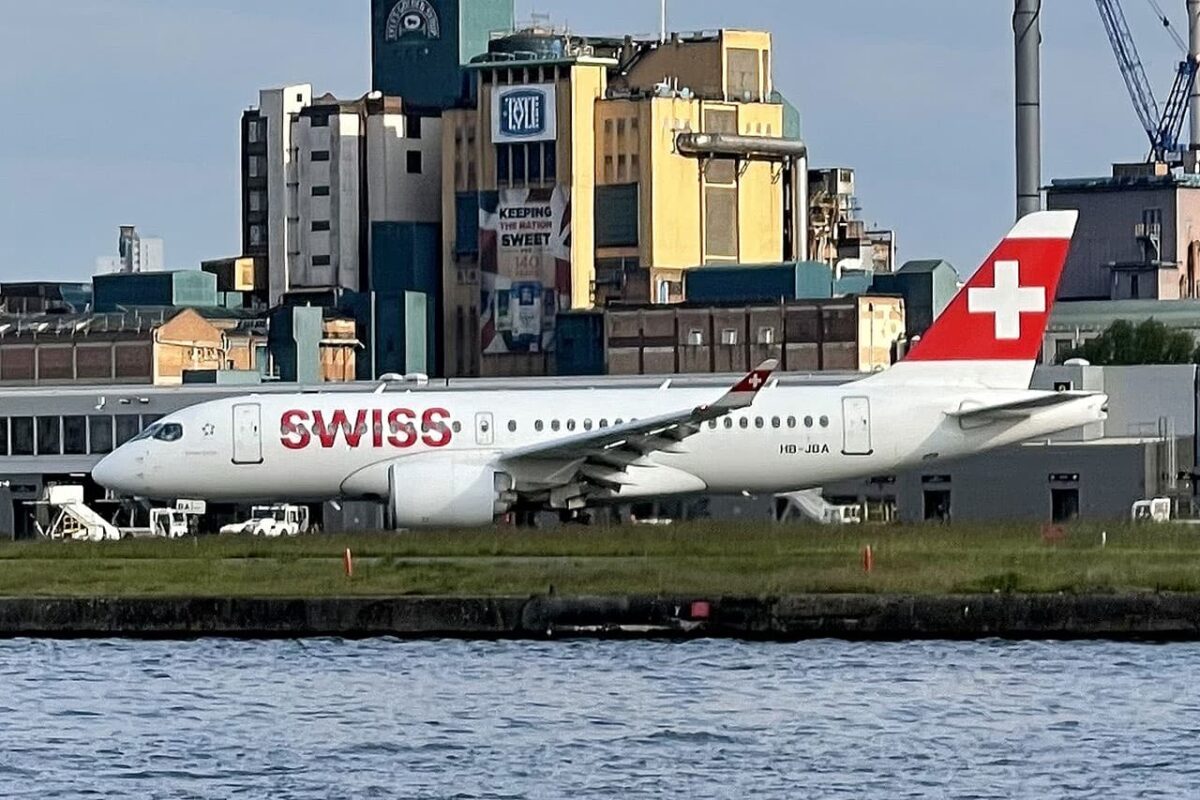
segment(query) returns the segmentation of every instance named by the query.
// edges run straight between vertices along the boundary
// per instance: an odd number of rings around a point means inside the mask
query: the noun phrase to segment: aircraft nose
[[[93,468],[91,474],[92,478],[97,484],[118,494],[126,494],[133,493],[134,488],[135,476],[129,465],[124,453],[119,450],[102,458]]]

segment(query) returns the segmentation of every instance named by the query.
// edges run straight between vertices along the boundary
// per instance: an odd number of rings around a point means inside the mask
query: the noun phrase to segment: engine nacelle
[[[397,528],[442,527],[476,527],[491,524],[497,516],[508,511],[514,499],[512,477],[487,464],[471,463],[448,457],[415,457],[401,460],[389,466],[389,506],[392,525]]]

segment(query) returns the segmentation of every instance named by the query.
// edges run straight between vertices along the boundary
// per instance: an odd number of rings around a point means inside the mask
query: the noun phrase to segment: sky
[[[259,88],[302,82],[350,98],[370,89],[369,0],[0,0],[0,105],[7,117],[0,125],[0,280],[87,280],[98,256],[115,254],[118,224],[135,223],[143,234],[163,236],[170,268],[196,268],[200,260],[239,253],[238,129],[241,110],[256,103]],[[969,274],[1008,227],[1014,214],[1011,0],[673,0],[669,5],[670,29],[755,28],[773,32],[775,84],[799,109],[812,166],[852,166],[863,218],[871,225],[896,229],[899,259],[944,257]],[[1147,148],[1092,1],[1048,1],[1043,12],[1043,178],[1106,175],[1112,161],[1142,160]],[[515,0],[518,21],[539,13],[582,34],[657,33],[659,4],[653,0]],[[1126,11],[1153,89],[1161,101],[1168,91],[1180,53],[1143,0],[1125,0]],[[1183,0],[1158,0],[1186,40]]]

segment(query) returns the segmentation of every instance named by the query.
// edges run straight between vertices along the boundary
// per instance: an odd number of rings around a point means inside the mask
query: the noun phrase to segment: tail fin
[[[954,298],[904,360],[868,380],[879,383],[937,383],[970,385],[992,388],[1028,388],[1077,219],[1075,210],[1036,212],[1021,218]]]

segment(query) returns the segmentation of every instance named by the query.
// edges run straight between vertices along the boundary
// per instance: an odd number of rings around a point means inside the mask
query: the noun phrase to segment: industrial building
[[[871,372],[888,367],[897,357],[897,347],[905,331],[904,303],[901,298],[860,295],[851,297],[804,302],[712,305],[677,304],[628,308],[613,306],[604,311],[576,312],[560,315],[558,325],[557,368],[562,375],[607,374],[612,375],[712,373],[742,373],[768,358],[778,358],[781,370],[804,372],[820,371]]]
[[[445,371],[451,375],[530,375],[551,372],[557,313],[613,302],[677,302],[683,300],[683,272],[688,266],[804,259],[806,248],[807,161],[795,111],[773,90],[771,37],[763,32],[727,30],[672,37],[665,42],[584,37],[536,28],[496,38],[470,63],[478,84],[468,106],[444,111],[443,223]]]

